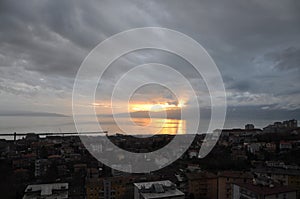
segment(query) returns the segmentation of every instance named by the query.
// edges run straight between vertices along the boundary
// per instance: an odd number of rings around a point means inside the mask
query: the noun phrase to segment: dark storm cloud
[[[299,74],[300,70],[300,48],[292,47],[288,47],[290,48],[283,49],[283,50],[279,52],[275,52],[269,53],[265,55],[266,59],[270,60],[274,62],[274,67],[279,69],[282,70],[294,70],[298,72]]]
[[[239,108],[233,107],[228,107],[227,113],[227,117],[231,119],[237,119],[244,118],[248,120],[254,120],[252,119],[261,120],[270,120],[274,119],[279,120],[284,120],[288,118],[300,118],[300,109],[289,110],[283,109],[273,109],[272,107],[266,106],[244,106]]]
[[[30,0],[25,2],[1,0],[0,24],[1,28],[0,39],[1,46],[0,51],[1,65],[3,66],[20,64],[28,70],[36,71],[44,74],[60,75],[74,77],[82,61],[92,48],[104,39],[111,35],[127,29],[133,26],[142,26],[152,20],[147,21],[148,14],[144,12],[141,4],[137,2],[123,2],[121,1],[117,4],[113,4],[108,1],[67,1],[68,0],[59,1],[55,0],[51,1],[44,0],[40,1]],[[125,22],[124,15],[128,16]],[[25,61],[27,63],[19,63]]]
[[[227,88],[229,89],[233,89],[237,91],[244,92],[257,92],[257,88],[258,86],[255,81],[255,80],[244,79],[240,80],[236,79],[237,80],[232,80],[229,82],[228,80],[227,86],[228,84]]]
[[[52,16],[57,23],[65,19],[63,16],[60,20],[56,17],[62,15],[57,12],[63,12],[50,6],[49,7],[41,2],[33,2],[1,1],[1,18],[0,23],[2,30],[0,35],[1,47],[1,51],[7,58],[12,57],[13,62],[9,64],[20,64],[28,70],[38,71],[47,74],[74,75],[84,55],[80,48],[72,43],[69,38],[61,34],[51,27],[51,23],[47,20]],[[68,18],[70,13],[66,7],[65,12]],[[48,17],[47,13],[52,13]],[[8,64],[4,62],[0,65]],[[46,11],[47,7],[51,10]],[[26,63],[19,63],[23,61]],[[72,37],[72,34],[68,35]]]
[[[178,30],[190,36],[202,44],[210,54],[218,66],[223,76],[228,93],[228,103],[232,106],[244,106],[248,104],[259,107],[266,104],[278,109],[297,110],[300,106],[299,70],[300,44],[300,2],[296,0],[255,0],[251,1],[243,0],[193,0],[189,1],[177,0],[155,1],[124,0],[116,1],[76,0],[72,1],[62,0],[29,0],[25,1],[3,0],[0,3],[0,81],[1,99],[13,104],[22,101],[22,95],[27,98],[31,95],[47,101],[58,96],[70,102],[73,81],[77,70],[85,57],[97,44],[113,34],[132,28],[148,26],[159,26]],[[120,74],[136,64],[146,63],[150,61],[171,65],[187,77],[191,78],[195,86],[202,87],[203,82],[195,80],[199,78],[185,61],[166,53],[147,51],[126,56],[115,63],[107,73],[104,81],[106,90],[111,89]],[[19,96],[17,99],[5,93]]]

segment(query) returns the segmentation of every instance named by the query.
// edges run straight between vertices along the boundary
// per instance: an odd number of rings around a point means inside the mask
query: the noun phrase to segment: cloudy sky
[[[155,0],[118,0],[114,1],[84,0],[26,0],[22,1],[12,0],[0,0],[0,109],[1,115],[14,115],[23,114],[29,111],[72,115],[71,105],[72,89],[76,73],[82,61],[95,46],[105,39],[119,32],[134,28],[150,26],[163,27],[179,31],[191,37],[200,43],[208,52],[219,68],[225,84],[229,108],[228,117],[249,118],[260,118],[282,119],[300,118],[300,2],[296,0],[168,0],[161,1]],[[111,71],[107,71],[106,85],[112,85],[122,70],[131,64],[139,64],[154,61],[172,65],[183,72],[189,73],[188,64],[168,53],[156,52],[150,50],[133,54],[119,60],[111,66]]]

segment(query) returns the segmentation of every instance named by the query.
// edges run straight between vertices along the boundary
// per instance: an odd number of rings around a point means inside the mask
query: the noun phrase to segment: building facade
[[[223,171],[218,174],[218,199],[231,199],[232,197],[232,184],[235,183],[248,183],[252,182],[253,178],[253,175],[249,172],[231,171]]]

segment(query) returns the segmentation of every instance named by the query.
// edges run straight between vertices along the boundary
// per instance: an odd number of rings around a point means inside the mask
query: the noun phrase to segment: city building
[[[25,193],[23,197],[23,199],[55,199],[67,199],[68,197],[68,183],[56,183],[52,184],[44,184],[28,185],[26,189],[25,188]]]
[[[190,198],[205,198],[216,199],[217,197],[217,184],[218,184],[216,175],[212,173],[201,171],[203,172],[198,172],[188,173],[186,174],[188,186],[188,194]]]
[[[247,148],[248,152],[252,153],[253,154],[254,154],[260,151],[263,146],[263,144],[261,143],[251,143],[247,145]]]
[[[184,199],[185,197],[184,193],[180,191],[177,189],[175,184],[168,180],[164,181],[145,182],[139,183],[134,183],[134,199]]]
[[[270,184],[265,186],[260,184],[258,185],[251,183],[234,183],[232,188],[233,192],[232,199],[241,199],[239,198],[250,199],[254,198],[261,199],[296,199],[297,197],[297,193],[295,189],[285,186],[278,185],[274,185]]]
[[[124,198],[125,195],[127,190],[128,190],[128,186],[127,186],[132,179],[129,176],[128,178],[120,176],[120,177],[100,178],[91,178],[87,179],[86,184],[86,198],[89,199],[119,199]]]
[[[25,138],[27,141],[38,141],[39,139],[39,135],[34,133],[28,133]]]
[[[39,159],[35,161],[35,177],[41,177],[46,175],[49,167],[50,167],[50,164],[48,160],[46,159]]]
[[[4,154],[5,153],[9,152],[9,146],[6,142],[5,140],[1,139],[0,140],[0,155]]]
[[[288,150],[292,149],[292,143],[287,141],[281,141],[279,145],[280,150]]]
[[[265,148],[266,151],[271,153],[275,153],[276,151],[276,143],[272,142],[268,142],[270,143],[266,143]]]
[[[252,124],[246,124],[245,127],[246,130],[250,130],[255,129],[255,126]]]
[[[292,166],[286,165],[283,163],[276,163],[278,164],[272,163],[272,167],[270,167],[270,163],[267,163],[268,166],[269,164],[268,168],[253,169],[252,171],[254,172],[256,176],[265,176],[273,180],[275,183],[296,188],[300,194],[300,170],[295,168],[289,168]]]
[[[284,127],[289,128],[291,129],[296,128],[298,127],[297,122],[297,120],[293,119],[291,120],[283,121],[283,123],[282,123]]]
[[[248,126],[246,124],[245,129],[236,128],[230,129],[218,129],[214,130],[214,134],[218,135],[221,134],[221,137],[229,137],[229,138],[233,136],[234,137],[239,138],[239,140],[243,140],[247,137],[252,137],[256,135],[258,135],[262,133],[262,130],[257,128],[252,128],[250,124],[250,126]]]
[[[231,171],[224,171],[218,173],[218,199],[231,199],[232,197],[232,184],[235,183],[247,183],[252,182],[253,179],[253,175],[249,172]]]
[[[288,132],[290,130],[296,129],[298,127],[297,120],[293,119],[291,120],[289,120],[281,122],[276,122],[272,124],[267,126],[268,127],[263,128],[263,132],[266,133],[279,133]]]

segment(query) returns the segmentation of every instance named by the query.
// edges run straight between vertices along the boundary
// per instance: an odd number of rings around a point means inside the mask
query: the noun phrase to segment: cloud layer
[[[300,108],[300,11],[300,3],[296,0],[255,0],[251,1],[223,0],[193,0],[189,1],[175,0],[156,1],[122,0],[113,1],[79,0],[70,1],[64,0],[30,0],[26,1],[2,0],[0,4],[0,111],[9,110],[36,110],[40,112],[56,112],[69,115],[71,111],[71,95],[74,78],[81,63],[88,53],[100,42],[112,35],[128,29],[149,26],[155,26],[164,27],[180,31],[192,37],[205,47],[217,64],[223,76],[227,91],[228,103],[231,107],[237,107],[243,117],[248,117],[244,110],[249,106],[254,107],[251,116],[267,110],[277,110],[288,117]],[[167,63],[191,78],[195,86],[199,86],[201,91],[205,92],[205,85],[189,68],[187,63],[171,55],[158,52],[146,51],[131,55],[119,60],[106,74],[105,87],[109,92],[115,80],[127,66],[131,66],[152,61]]]

